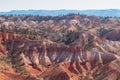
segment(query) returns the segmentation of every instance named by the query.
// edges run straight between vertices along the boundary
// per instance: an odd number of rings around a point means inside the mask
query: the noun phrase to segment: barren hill
[[[7,80],[5,79],[12,80],[66,80],[107,80],[105,79],[119,80],[120,78],[120,72],[119,68],[120,64],[120,38],[119,40],[120,28],[119,23],[120,19],[118,18],[103,18],[95,16],[72,15],[69,15],[65,16],[47,17],[33,16],[17,16],[1,17],[0,28],[1,28],[0,39],[0,74],[0,80]]]

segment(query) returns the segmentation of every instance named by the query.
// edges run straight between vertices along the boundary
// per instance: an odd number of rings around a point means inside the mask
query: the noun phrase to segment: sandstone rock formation
[[[70,15],[72,16],[58,17],[53,17],[49,20],[41,21],[39,17],[8,17],[8,18],[7,22],[3,21],[2,20],[1,24],[0,41],[0,80],[34,80],[119,80],[120,78],[120,72],[119,68],[120,64],[120,46],[119,33],[120,35],[119,26],[119,19],[107,18],[103,18],[92,16],[88,16]],[[13,22],[9,22],[9,19],[10,20],[14,21]],[[112,26],[116,26],[113,29]],[[113,21],[115,20],[116,22]],[[30,27],[33,26],[32,28]],[[110,27],[105,27],[108,26]],[[70,43],[65,43],[68,42]]]
[[[91,34],[83,34],[82,42],[84,45],[85,46],[92,47],[88,44],[91,38],[90,35],[93,37],[93,41],[92,39],[94,45],[90,50],[85,47],[83,48],[80,46],[69,46],[52,43],[53,44],[47,44],[47,42],[39,41],[25,40],[21,38],[21,40],[18,40],[18,37],[20,37],[20,35],[14,35],[6,33],[0,33],[2,40],[1,46],[7,46],[5,47],[0,47],[1,51],[8,55],[9,54],[13,51],[13,54],[18,53],[15,51],[19,51],[20,48],[24,48],[22,50],[22,59],[24,59],[26,69],[30,66],[39,71],[39,74],[34,75],[37,76],[39,76],[44,78],[46,80],[54,79],[55,80],[71,80],[69,79],[75,80],[79,80],[86,79],[84,80],[93,79],[97,80],[104,79],[102,80],[109,79],[113,76],[114,76],[113,80],[119,79],[120,73],[117,69],[119,65],[120,59],[119,55],[120,53],[115,52],[116,51],[120,49],[120,43],[119,41],[116,45],[116,42],[109,41],[110,42],[112,42],[112,44],[108,44],[108,40],[103,41],[101,40],[97,37]],[[109,51],[113,49],[114,49],[114,52],[111,51]],[[88,38],[83,38],[86,36],[88,36]],[[7,53],[3,51],[8,51]],[[103,74],[107,74],[103,76],[102,76]]]

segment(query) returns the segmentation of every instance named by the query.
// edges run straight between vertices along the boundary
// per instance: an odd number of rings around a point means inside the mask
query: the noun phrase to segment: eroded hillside
[[[116,80],[120,79],[120,72],[119,68],[120,64],[120,28],[119,23],[120,19],[118,18],[103,18],[94,16],[72,15],[69,15],[65,16],[60,16],[52,17],[48,16],[44,17],[36,16],[18,16],[0,17],[0,25],[1,30],[0,37],[0,49],[1,55],[0,60],[0,68],[0,72],[1,80],[5,80],[8,79],[12,80],[16,80],[15,77],[17,77],[17,80],[104,80],[109,79]]]

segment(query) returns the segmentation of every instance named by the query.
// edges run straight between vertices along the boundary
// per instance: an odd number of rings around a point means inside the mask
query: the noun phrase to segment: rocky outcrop
[[[12,69],[14,73],[11,73],[11,71],[7,71],[10,73],[10,76],[4,72],[4,73],[0,71],[0,76],[5,77],[7,77],[5,79],[8,79],[8,77],[13,76],[12,80],[14,78],[17,76],[19,77],[15,79],[27,80],[25,79],[31,80],[29,79],[35,80],[39,79],[40,80],[104,80],[109,79],[116,80],[120,79],[119,63],[120,61],[120,49],[119,32],[120,34],[119,26],[120,28],[119,22],[119,18],[105,18],[93,16],[77,15],[70,15],[66,16],[46,17],[40,16],[20,16],[0,17],[0,53],[5,56],[7,57],[4,59],[4,58],[0,57],[0,60],[6,61],[6,58],[8,59]],[[5,67],[1,64],[2,69],[6,69],[8,67]],[[20,76],[15,74],[19,74],[17,73],[21,74]]]
[[[59,44],[57,44],[53,43],[49,44],[46,42],[42,41],[38,41],[28,40],[21,37],[21,35],[4,33],[0,33],[1,37],[1,46],[5,46],[0,48],[1,50],[1,51],[8,55],[9,54],[10,54],[12,50],[14,53],[13,52],[14,56],[17,52],[15,52],[20,50],[22,51],[22,53],[21,55],[25,63],[26,69],[28,65],[29,66],[33,66],[32,67],[40,72],[38,75],[42,77],[46,80],[54,79],[63,80],[70,80],[70,79],[74,80],[78,80],[87,79],[85,80],[92,79],[98,80],[103,79],[109,79],[113,76],[117,76],[112,79],[114,80],[119,78],[118,74],[120,74],[118,69],[117,68],[119,64],[116,63],[116,59],[119,63],[119,57],[116,52],[112,53],[110,50],[114,48],[120,47],[119,45],[113,42],[112,43],[110,46],[112,46],[112,48],[110,47],[108,48],[102,45],[109,45],[108,42],[104,42],[95,36],[91,34],[84,34],[80,37],[82,37],[84,46],[86,46],[86,44],[89,48],[88,42],[93,41],[93,44],[96,46],[89,49],[83,48],[80,46],[70,46]],[[105,73],[105,74],[108,74],[104,76],[101,76]],[[105,69],[109,69],[110,68],[109,72]],[[114,71],[115,71],[115,73],[111,73]],[[52,74],[47,74],[47,73],[51,73]],[[55,72],[55,74],[53,73],[51,72]],[[8,52],[3,52],[5,51],[7,51]],[[116,66],[113,65],[115,64]],[[116,46],[118,47],[115,47]],[[104,73],[103,72],[104,70]]]

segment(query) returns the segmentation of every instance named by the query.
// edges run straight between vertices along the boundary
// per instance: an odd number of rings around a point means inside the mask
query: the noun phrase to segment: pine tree
[[[13,43],[11,43],[9,47],[10,47],[9,50],[10,48],[8,56],[12,65],[12,66],[15,71],[16,72],[21,74],[24,75],[28,74],[28,72],[26,70],[24,61],[21,55],[24,50],[24,48],[23,47],[18,49],[15,48],[16,42],[17,41],[13,41]]]

